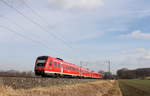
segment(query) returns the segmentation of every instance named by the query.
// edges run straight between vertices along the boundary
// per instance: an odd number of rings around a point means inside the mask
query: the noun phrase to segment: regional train
[[[45,77],[49,76],[50,77],[69,77],[84,78],[92,78],[99,79],[103,77],[103,75],[99,73],[95,72],[83,67],[78,66],[74,64],[67,62],[62,59],[58,58],[54,58],[49,56],[42,56],[38,57],[35,63],[35,66],[34,71],[36,76],[40,76]]]

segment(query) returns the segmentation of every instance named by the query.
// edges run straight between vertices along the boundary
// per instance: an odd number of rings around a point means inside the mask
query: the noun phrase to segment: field
[[[119,85],[121,89],[123,96],[150,96],[150,80],[119,80]]]
[[[9,78],[5,77],[6,78],[0,78],[0,96],[122,96],[118,85],[117,81],[112,81],[94,80],[94,81],[83,79],[85,80],[76,80],[62,79],[60,83],[60,80],[52,79],[31,78],[7,77]],[[29,82],[35,82],[41,86],[39,86],[33,84]],[[63,82],[67,82],[68,83],[65,83]],[[29,86],[31,87],[26,87]],[[10,82],[12,83],[9,83]]]
[[[0,77],[0,96],[123,96],[150,96],[150,80],[117,80],[119,81],[111,80],[105,80],[87,79],[81,79],[53,78],[48,78],[30,77]]]

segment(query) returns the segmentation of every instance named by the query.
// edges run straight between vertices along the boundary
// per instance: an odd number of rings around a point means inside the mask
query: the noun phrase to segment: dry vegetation
[[[146,80],[150,80],[150,75],[149,77],[145,77],[144,79]]]
[[[14,89],[26,89],[38,87],[45,87],[59,85],[67,85],[79,83],[93,82],[97,80],[95,79],[79,79],[63,78],[49,78],[33,77],[27,77],[29,78],[25,77],[0,77],[1,84],[3,84],[5,86],[10,87]]]
[[[38,87],[30,89],[14,89],[10,87],[4,86],[1,85],[0,90],[0,96],[121,96],[121,94],[120,90],[116,81],[97,81],[93,82],[83,83],[79,83],[68,85],[61,85],[45,87]]]

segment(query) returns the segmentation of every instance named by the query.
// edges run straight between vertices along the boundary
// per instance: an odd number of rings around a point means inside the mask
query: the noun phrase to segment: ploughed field
[[[150,80],[119,80],[119,85],[122,92],[123,96],[150,96]]]
[[[60,78],[62,79],[54,78],[32,78],[14,77],[0,77],[0,96],[121,96],[121,93],[117,81],[109,81],[89,79],[70,79]]]

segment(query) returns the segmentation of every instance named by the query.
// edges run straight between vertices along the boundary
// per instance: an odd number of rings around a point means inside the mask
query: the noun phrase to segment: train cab
[[[62,72],[62,66],[63,60],[59,58],[55,58],[47,56],[41,56],[37,58],[35,65],[35,69],[34,72],[35,70],[35,75],[39,76],[42,75],[40,76],[54,75],[60,75]]]
[[[35,74],[36,75],[38,75],[36,76],[44,74],[45,66],[47,64],[48,56],[40,56],[42,57],[38,57],[35,64],[35,70],[34,68]]]

